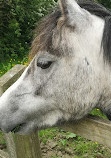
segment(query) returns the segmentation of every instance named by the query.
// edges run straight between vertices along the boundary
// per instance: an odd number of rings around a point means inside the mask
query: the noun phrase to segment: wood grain
[[[76,122],[68,122],[68,123],[61,126],[62,129],[63,127],[63,129],[76,134],[83,137],[93,141],[96,142],[97,142],[106,146],[110,148],[111,150],[111,122],[102,118],[98,117],[99,116],[90,115],[89,116],[75,123]]]

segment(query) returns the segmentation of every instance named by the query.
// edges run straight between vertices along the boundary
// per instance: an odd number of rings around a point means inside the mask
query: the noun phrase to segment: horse
[[[39,130],[55,126],[61,123],[69,121],[77,121],[88,115],[94,108],[100,108],[110,121],[111,117],[111,48],[111,12],[101,5],[91,0],[59,0],[58,6],[48,15],[43,18],[36,30],[36,34],[31,46],[30,55],[31,61],[29,65],[18,80],[0,97],[0,128],[5,132],[14,131],[22,135],[28,134],[38,129]]]

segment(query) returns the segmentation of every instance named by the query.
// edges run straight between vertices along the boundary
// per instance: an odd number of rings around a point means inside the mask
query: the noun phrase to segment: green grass
[[[27,65],[27,58],[26,57],[22,58],[24,59],[20,58],[17,60],[12,58],[4,60],[1,64],[0,62],[0,77],[8,71],[14,66],[18,64]]]
[[[91,113],[92,115],[96,115],[101,117],[105,119],[107,119],[106,115],[104,115],[104,113],[99,109],[95,108]]]
[[[85,157],[90,158],[95,158],[99,157],[102,158],[102,157],[106,158],[110,158],[111,156],[111,154],[109,150],[103,146],[97,143],[98,142],[93,142],[81,137],[69,132],[67,132],[63,130],[56,128],[51,128],[53,129],[48,129],[40,131],[39,136],[40,136],[40,140],[44,146],[50,147],[50,150],[54,149],[53,150],[56,152],[51,156],[57,158],[59,157],[58,154],[60,151],[62,154],[63,155],[69,155],[70,157],[83,158]],[[53,149],[53,143],[56,143],[56,145]],[[50,142],[52,143],[52,149],[51,147]],[[48,150],[46,147],[46,151]]]
[[[108,148],[101,145],[96,142],[93,142],[69,132],[67,132],[61,129],[55,128],[51,128],[53,129],[48,129],[40,131],[39,134],[41,145],[43,156],[44,157],[55,158],[59,158],[63,157],[61,155],[67,156],[65,157],[68,158],[68,156],[74,158],[86,158],[84,157],[91,158],[109,158],[111,157],[111,153],[109,149]],[[27,59],[25,58],[23,59],[17,59],[19,60],[12,59],[8,59],[0,64],[0,77],[15,65],[18,64],[25,64],[27,63]],[[107,117],[98,109],[94,109],[91,113],[91,114],[100,116],[101,117],[107,119]],[[0,131],[0,145],[4,145],[5,143],[5,142],[2,131],[1,133]]]

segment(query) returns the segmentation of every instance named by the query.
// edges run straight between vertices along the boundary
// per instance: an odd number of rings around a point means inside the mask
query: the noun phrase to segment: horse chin
[[[16,131],[13,133],[16,133],[20,135],[28,135],[32,133],[33,131],[34,133],[34,130],[30,130],[30,128],[27,128],[27,124],[26,124],[22,126]]]
[[[61,119],[59,120],[54,124],[51,125],[47,124],[43,124],[45,125],[41,124],[34,126],[33,125],[29,123],[21,125],[20,124],[20,128],[16,127],[17,130],[13,132],[18,134],[21,135],[28,135],[32,133],[37,131],[37,130],[41,131],[39,130],[44,130],[50,128],[59,126],[67,121],[63,120],[65,119]]]
[[[38,129],[38,131],[47,129],[53,127],[57,126],[56,125],[50,126],[51,125],[46,125],[38,127],[34,127],[33,129],[30,129],[30,126],[25,126],[27,125],[20,127],[19,130],[18,130],[13,133],[16,133],[20,135],[27,135],[32,134],[32,133],[37,131]],[[29,127],[29,128],[28,129],[28,127]]]

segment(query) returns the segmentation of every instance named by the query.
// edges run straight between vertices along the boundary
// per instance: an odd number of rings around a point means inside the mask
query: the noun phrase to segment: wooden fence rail
[[[59,127],[60,128],[61,128],[79,135],[90,140],[95,141],[108,147],[111,149],[111,125],[110,121],[106,120],[96,116],[89,115],[88,117],[82,120],[77,123],[71,122],[66,123]],[[8,134],[4,134],[5,136],[7,145],[8,153],[6,153],[2,151],[0,151],[0,158],[42,158],[41,153],[39,140],[38,136],[38,132],[36,132],[28,136],[22,136],[15,134],[10,133]],[[10,70],[3,76],[0,79],[0,96],[18,79],[24,70],[25,68],[25,66],[21,65],[17,65]]]

